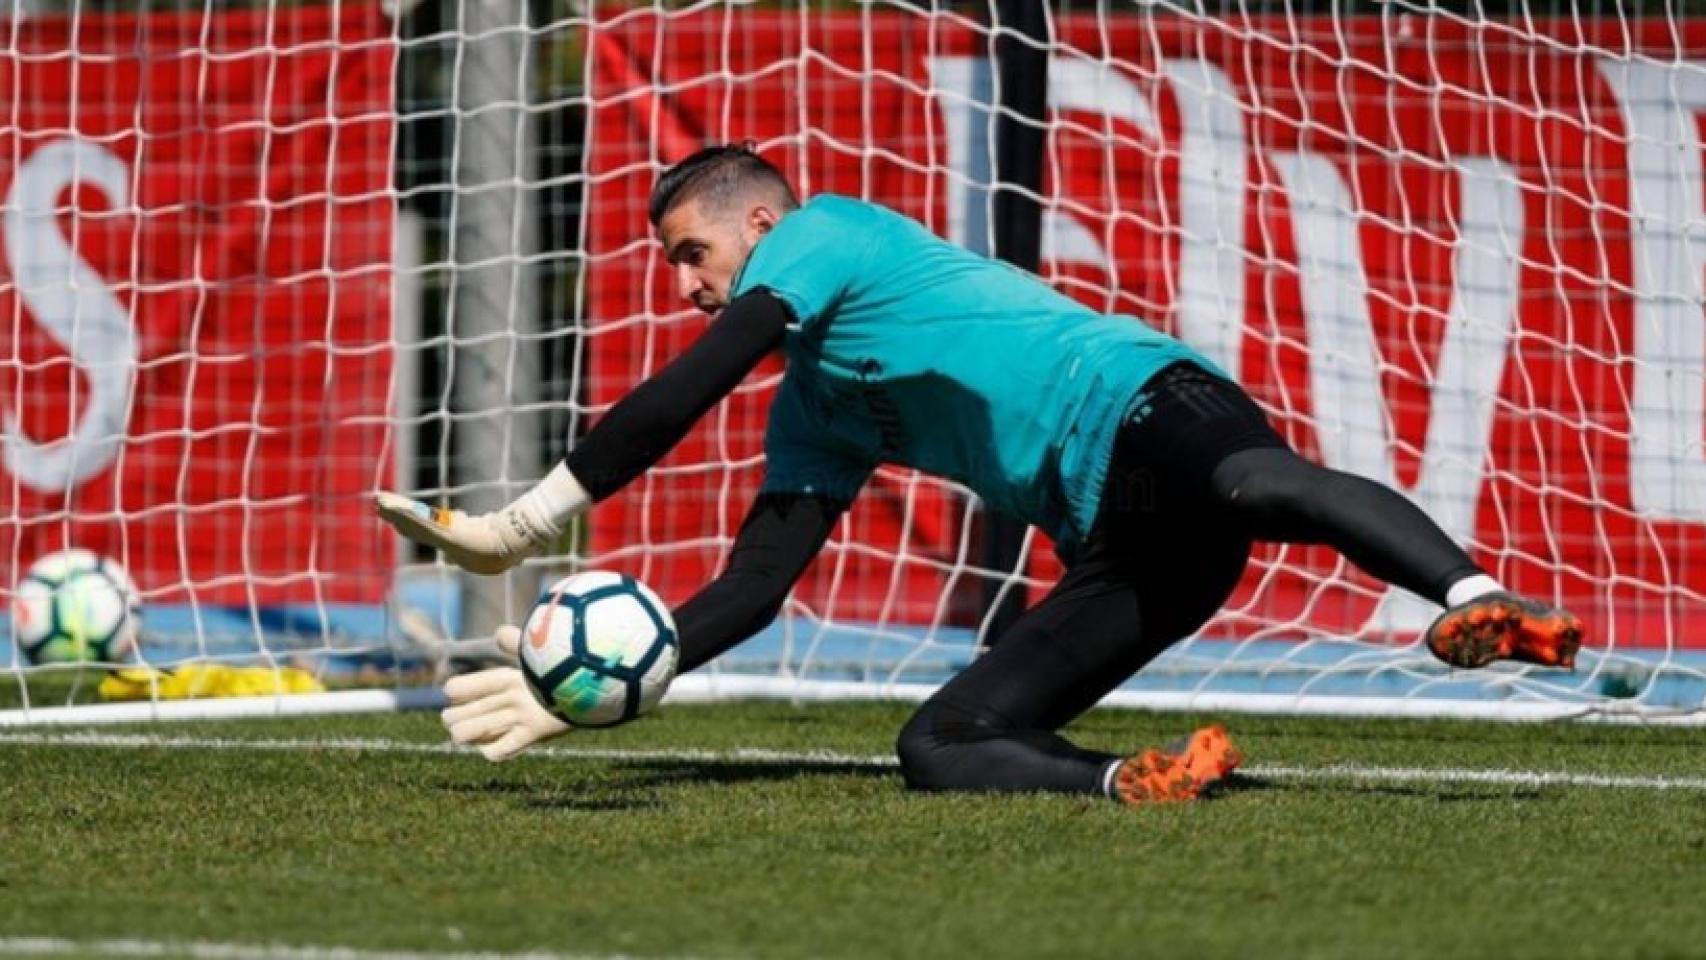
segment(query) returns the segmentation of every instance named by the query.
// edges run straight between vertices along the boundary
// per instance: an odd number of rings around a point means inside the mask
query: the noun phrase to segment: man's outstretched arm
[[[478,516],[431,506],[388,491],[378,494],[376,508],[380,516],[407,537],[440,550],[452,562],[475,573],[500,574],[555,541],[570,522],[644,472],[669,452],[710,408],[732,391],[760,360],[781,344],[789,317],[785,306],[767,291],[756,290],[737,298],[696,342],[662,370],[630,391],[537,486],[501,510]]]
[[[764,493],[757,498],[741,526],[724,572],[673,612],[681,644],[678,671],[683,673],[698,667],[760,631],[774,619],[794,583],[820,549],[848,504],[820,496],[788,493]]]

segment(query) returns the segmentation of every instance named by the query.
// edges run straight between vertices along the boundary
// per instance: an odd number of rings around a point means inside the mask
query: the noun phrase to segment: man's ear
[[[775,210],[767,205],[760,204],[750,208],[748,213],[747,224],[759,237],[768,233],[780,219]]]

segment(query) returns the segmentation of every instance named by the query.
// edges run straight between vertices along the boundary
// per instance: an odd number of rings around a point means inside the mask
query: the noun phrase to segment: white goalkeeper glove
[[[456,745],[476,745],[489,762],[502,762],[536,743],[562,734],[572,728],[536,701],[518,667],[506,666],[454,677],[443,688],[451,705],[441,713],[441,719]],[[493,638],[500,649],[513,660],[518,655],[521,633],[518,627],[505,625],[498,628]]]
[[[376,513],[403,536],[439,550],[451,563],[477,574],[501,574],[556,541],[571,520],[590,509],[593,499],[561,462],[539,484],[506,507],[491,513],[470,515],[461,511],[435,507],[389,491],[376,494]]]

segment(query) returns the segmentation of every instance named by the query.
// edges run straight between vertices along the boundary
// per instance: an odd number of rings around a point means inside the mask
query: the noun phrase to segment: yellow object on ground
[[[253,696],[323,692],[325,688],[310,672],[294,667],[240,667],[218,664],[188,664],[169,670],[158,670],[151,668],[126,668],[113,671],[100,683],[99,694],[103,700],[114,701],[146,700],[155,697],[162,699],[180,699]]]

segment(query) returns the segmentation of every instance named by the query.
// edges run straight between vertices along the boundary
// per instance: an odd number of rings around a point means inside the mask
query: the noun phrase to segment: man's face
[[[715,315],[728,305],[730,285],[758,240],[777,222],[778,213],[766,204],[737,204],[724,211],[708,211],[696,200],[690,199],[671,208],[660,221],[658,231],[666,256],[672,267],[678,294],[706,313]]]

